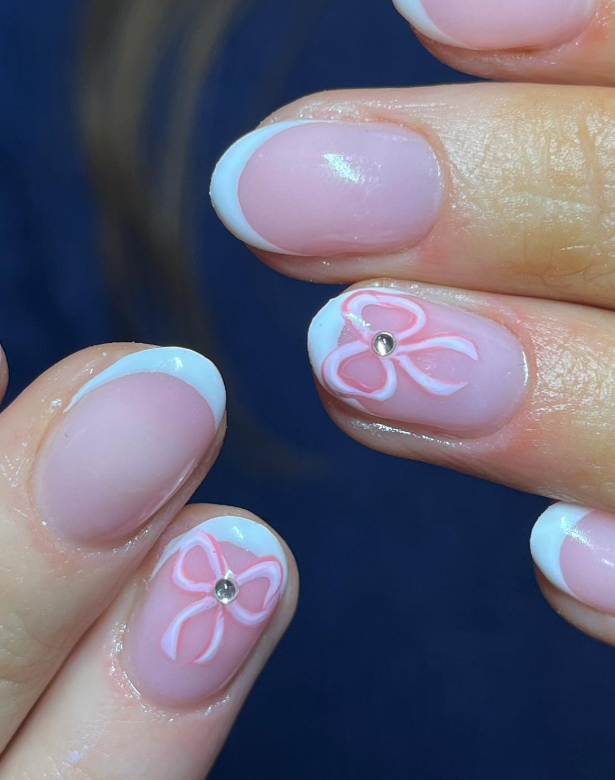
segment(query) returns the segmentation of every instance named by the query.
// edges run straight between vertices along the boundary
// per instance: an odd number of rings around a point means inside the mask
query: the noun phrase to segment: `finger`
[[[112,344],[79,352],[45,373],[0,415],[0,593],[0,745],[5,744],[78,639],[111,600],[124,579],[138,565],[161,531],[196,488],[216,456],[223,435],[224,387],[214,364],[196,353],[176,348],[148,348],[138,345]]]
[[[458,69],[488,78],[593,85],[610,85],[614,84],[615,44],[615,8],[610,0],[501,0],[497,4],[476,0],[462,0],[452,3],[447,0],[393,0],[399,11],[414,26],[429,49],[443,61]]]
[[[615,645],[615,515],[572,504],[557,503],[548,508],[534,526],[531,539],[531,550],[538,572],[538,581],[544,595],[558,613],[582,631],[610,645]]]
[[[7,364],[6,357],[2,348],[0,344],[0,404],[4,397],[6,390],[8,382],[8,368]]]
[[[74,654],[43,699],[9,753],[0,775],[4,779],[22,777],[89,777],[155,780],[200,780],[211,767],[252,685],[286,628],[294,612],[298,588],[297,570],[287,546],[253,515],[233,508],[195,505],[184,509],[134,582]],[[230,566],[237,587],[236,599],[226,604],[210,596],[221,571]],[[217,605],[200,613],[197,606],[210,597]],[[192,607],[192,617],[177,627],[177,617]]]
[[[379,276],[614,306],[615,294],[612,279],[615,266],[615,105],[611,90],[506,85],[469,85],[461,87],[328,93],[307,98],[276,113],[271,122],[238,142],[221,160],[212,179],[212,200],[222,219],[237,236],[255,248],[267,264],[288,275],[321,282],[351,282]]]
[[[436,463],[556,498],[565,498],[604,509],[615,508],[615,492],[612,477],[615,407],[612,381],[615,350],[615,315],[611,312],[546,301],[489,295],[387,281],[352,289],[329,302],[315,317],[309,329],[310,356],[325,406],[341,429],[363,444],[394,455]]]

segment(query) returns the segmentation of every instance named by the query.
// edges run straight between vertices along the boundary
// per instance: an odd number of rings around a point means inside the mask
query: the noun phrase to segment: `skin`
[[[434,54],[455,67],[493,79],[544,82],[540,85],[493,84],[408,90],[337,92],[309,97],[284,108],[266,121],[300,118],[373,119],[402,123],[426,133],[447,165],[447,201],[431,236],[413,251],[385,257],[299,258],[258,252],[263,260],[285,274],[320,282],[394,284],[421,295],[487,315],[513,329],[526,349],[533,376],[526,400],[509,424],[512,437],[498,436],[463,444],[360,416],[322,392],[324,404],[341,429],[368,446],[398,456],[434,462],[553,497],[615,511],[615,491],[611,474],[615,398],[611,388],[615,365],[614,208],[612,187],[615,134],[615,106],[611,89],[615,63],[615,15],[604,2],[594,23],[577,40],[551,51],[473,53],[423,40]],[[132,345],[110,345],[81,352],[47,372],[0,416],[0,449],[5,463],[20,467],[15,478],[5,468],[0,484],[0,739],[5,746],[21,725],[0,763],[0,778],[132,778],[198,780],[210,768],[254,680],[292,617],[298,589],[296,568],[289,552],[289,583],[281,605],[242,671],[216,699],[191,712],[168,712],[149,703],[132,690],[113,659],[115,647],[165,541],[210,516],[243,511],[210,505],[181,508],[213,462],[219,441],[183,488],[153,517],[147,533],[113,549],[92,553],[68,548],[50,535],[30,506],[26,478],[50,424],[49,400],[70,398],[94,367],[136,348]],[[576,602],[539,576],[539,585],[551,605],[580,630],[615,645],[614,619]],[[7,384],[7,363],[0,359],[0,390]]]
[[[437,223],[426,240],[411,250],[384,255],[326,257],[299,257],[253,250],[262,261],[286,275],[315,282],[394,287],[436,301],[453,304],[499,321],[516,333],[527,353],[531,379],[527,398],[502,435],[462,442],[365,416],[318,388],[325,408],[343,431],[366,446],[392,455],[439,464],[553,498],[615,512],[612,445],[614,412],[613,371],[615,226],[612,182],[615,144],[615,5],[599,2],[595,19],[576,39],[550,50],[476,52],[445,45],[418,36],[433,54],[451,66],[486,78],[522,82],[402,89],[336,91],[308,96],[280,109],[263,123],[302,119],[394,122],[424,133],[443,161],[446,195]],[[557,612],[583,632],[615,646],[614,619],[565,595],[539,575],[540,589]]]

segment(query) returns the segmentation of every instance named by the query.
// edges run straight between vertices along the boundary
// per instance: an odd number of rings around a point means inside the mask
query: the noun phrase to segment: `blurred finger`
[[[97,777],[109,780],[129,778],[148,780],[201,780],[213,763],[252,685],[286,628],[294,612],[298,587],[297,570],[288,548],[259,520],[245,511],[222,507],[193,505],[182,511],[134,582],[80,646],[46,694],[6,758],[0,777]]]

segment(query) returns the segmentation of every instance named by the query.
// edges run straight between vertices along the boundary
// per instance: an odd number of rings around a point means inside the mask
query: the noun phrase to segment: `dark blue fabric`
[[[204,195],[195,205],[203,251],[203,291],[219,353],[232,368],[229,442],[198,495],[198,499],[246,506],[264,517],[284,535],[296,554],[303,578],[297,618],[256,686],[211,777],[322,780],[391,778],[517,780],[600,778],[612,771],[613,716],[610,650],[576,633],[549,610],[535,587],[527,545],[530,527],[546,501],[434,467],[397,460],[363,449],[336,430],[317,401],[304,349],[305,331],[311,315],[335,290],[281,278],[261,265],[217,221]],[[0,6],[0,335],[11,365],[10,399],[44,369],[67,354],[88,344],[132,337],[119,330],[103,286],[94,204],[76,137],[73,110],[77,25],[84,0],[5,0]],[[260,0],[233,33],[200,105],[194,170],[204,192],[215,159],[231,141],[280,104],[310,92],[336,87],[413,85],[465,80],[426,54],[387,0],[359,3],[348,0],[313,1]],[[284,475],[257,456],[238,420],[240,401],[296,472]]]

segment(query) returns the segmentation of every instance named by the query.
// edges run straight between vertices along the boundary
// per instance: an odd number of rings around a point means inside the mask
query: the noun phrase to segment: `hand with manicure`
[[[581,630],[615,646],[615,497],[611,472],[615,456],[615,325],[613,196],[615,129],[615,5],[609,0],[395,0],[433,55],[462,70],[506,83],[403,89],[328,92],[289,104],[229,148],[216,167],[210,189],[221,220],[267,264],[294,278],[353,285],[318,311],[308,331],[309,353],[323,404],[342,431],[381,453],[441,464],[559,500],[537,521],[531,543],[540,586],[552,607]],[[292,618],[298,594],[297,568],[285,542],[249,511],[223,506],[185,505],[218,456],[226,426],[224,383],[216,367],[204,356],[180,347],[113,343],[78,352],[44,373],[0,415],[0,677],[0,739],[3,749],[0,778],[129,778],[146,780],[200,780],[209,771],[256,678]],[[0,392],[7,386],[7,362],[0,354]],[[268,776],[290,778],[287,768],[268,767]]]

